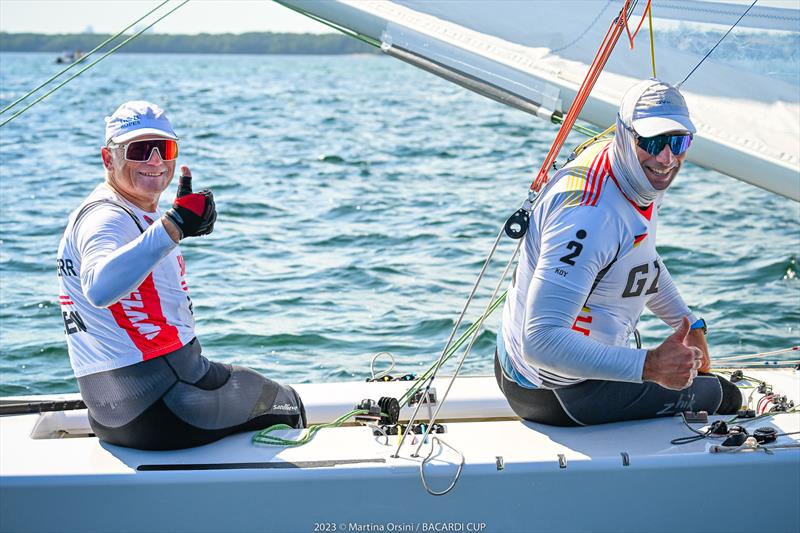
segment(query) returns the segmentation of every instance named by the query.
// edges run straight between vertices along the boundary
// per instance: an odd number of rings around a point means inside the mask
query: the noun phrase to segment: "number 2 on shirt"
[[[573,240],[566,245],[567,249],[572,250],[572,252],[560,258],[561,262],[574,266],[575,264],[574,258],[578,257],[583,249],[583,245],[579,242]],[[587,234],[586,230],[580,229],[576,234],[576,238],[581,240],[585,238]]]

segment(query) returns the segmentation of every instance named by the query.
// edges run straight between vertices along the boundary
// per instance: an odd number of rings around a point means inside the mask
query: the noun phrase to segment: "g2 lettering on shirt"
[[[651,263],[647,263],[633,267],[628,274],[627,282],[621,296],[624,298],[628,298],[641,296],[643,291],[645,296],[653,295],[658,292],[658,280],[661,272],[661,268],[657,259]],[[646,291],[643,290],[647,287]]]

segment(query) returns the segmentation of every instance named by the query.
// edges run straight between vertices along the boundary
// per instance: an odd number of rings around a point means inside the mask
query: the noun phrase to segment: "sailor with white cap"
[[[711,374],[703,320],[694,315],[683,300],[655,246],[658,211],[664,192],[677,176],[696,131],[684,99],[676,87],[651,78],[628,89],[621,102],[613,141],[594,143],[555,174],[533,207],[530,226],[506,300],[498,340],[495,373],[499,384],[516,413],[527,420],[564,426],[593,424],[668,415],[688,410],[728,413],[737,411],[742,400],[738,388],[723,378]],[[676,331],[653,350],[630,346],[645,306]]]
[[[145,449],[177,449],[209,443],[235,432],[258,429],[280,423],[303,428],[306,416],[299,395],[290,387],[274,382],[247,368],[213,362],[204,357],[195,334],[193,308],[186,277],[186,265],[178,244],[181,239],[212,233],[217,212],[210,189],[193,193],[189,168],[182,165],[177,195],[170,209],[162,213],[157,204],[173,178],[178,155],[178,137],[163,109],[147,101],[133,101],[122,104],[106,121],[105,144],[100,151],[107,176],[70,216],[57,253],[60,301],[70,360],[94,433],[106,443]]]

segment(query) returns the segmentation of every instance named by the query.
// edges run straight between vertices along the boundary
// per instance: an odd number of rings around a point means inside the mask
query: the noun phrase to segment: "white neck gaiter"
[[[663,192],[654,188],[646,176],[637,156],[637,151],[635,131],[644,136],[656,135],[669,131],[686,131],[693,134],[696,129],[690,118],[684,97],[680,93],[678,88],[654,78],[639,82],[629,89],[622,98],[616,123],[616,131],[610,152],[612,170],[624,194],[637,205],[644,207],[652,203]]]
[[[631,117],[627,118],[627,128],[619,114],[617,119],[615,136],[611,144],[610,159],[613,174],[626,197],[641,207],[645,207],[654,201],[660,192],[652,186],[646,176],[638,159],[636,151],[636,140],[630,129]]]

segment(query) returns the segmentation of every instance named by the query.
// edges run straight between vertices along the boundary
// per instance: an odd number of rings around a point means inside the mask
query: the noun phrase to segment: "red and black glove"
[[[212,191],[208,188],[197,193],[192,192],[191,175],[180,175],[177,195],[172,208],[164,214],[182,231],[182,238],[210,234],[213,230],[217,215]]]

